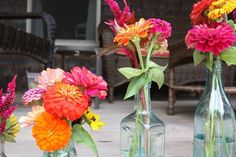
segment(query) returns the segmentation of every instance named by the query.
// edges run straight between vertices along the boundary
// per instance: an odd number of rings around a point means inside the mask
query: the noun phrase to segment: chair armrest
[[[188,49],[186,45],[184,40],[180,40],[180,41],[175,42],[169,45],[168,48],[170,52],[169,64],[167,65],[170,67],[174,67],[179,66],[184,64],[193,63],[193,51],[192,49]]]
[[[27,19],[41,19],[46,23],[47,29],[47,38],[54,47],[55,38],[55,36],[56,24],[54,18],[52,16],[45,12],[25,12],[21,13],[7,12],[0,12],[0,19],[3,20],[10,20]]]

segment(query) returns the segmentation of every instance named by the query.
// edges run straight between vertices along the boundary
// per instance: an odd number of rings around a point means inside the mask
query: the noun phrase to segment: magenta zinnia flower
[[[22,100],[23,104],[27,105],[32,102],[35,101],[40,100],[45,92],[45,90],[40,88],[35,88],[31,89],[24,93],[23,97],[22,95]]]
[[[84,66],[82,69],[79,67],[74,67],[69,74],[69,72],[67,72],[65,73],[65,77],[63,80],[64,83],[68,83],[74,85],[79,86],[83,88],[85,93],[86,94],[93,97],[96,96],[100,98],[101,99],[105,99],[105,98],[107,95],[107,82],[103,80],[103,78],[94,74],[91,71],[87,70]]]
[[[190,30],[188,32],[185,39],[187,47],[190,48],[194,48],[199,51],[212,53],[215,55],[217,55],[226,49],[233,45],[236,40],[235,32],[232,27],[228,24],[223,22],[224,23],[214,23],[209,26],[205,24],[203,25],[196,25]]]
[[[3,97],[2,93],[2,89],[0,92],[0,115],[1,119],[0,124],[0,134],[4,132],[5,131],[6,121],[15,110],[17,107],[17,105],[12,105],[15,99],[15,95],[16,81],[16,75],[8,85],[7,92]]]
[[[160,33],[159,40],[163,41],[164,40],[170,37],[171,35],[171,28],[172,30],[171,24],[167,22],[164,20],[154,18],[150,18],[152,19],[148,19],[152,22],[152,27],[150,31],[151,31],[152,34],[159,33]]]

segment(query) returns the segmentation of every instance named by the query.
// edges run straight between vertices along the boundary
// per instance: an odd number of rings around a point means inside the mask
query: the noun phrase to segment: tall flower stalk
[[[235,32],[236,28],[233,20],[229,20],[227,15],[236,9],[236,1],[232,0],[199,0],[194,6],[190,16],[193,24],[194,24],[193,28],[189,30],[185,38],[187,47],[195,49],[193,56],[195,66],[203,62],[207,67],[209,75],[204,93],[199,102],[195,115],[195,122],[197,126],[200,122],[204,123],[204,130],[199,131],[199,128],[196,128],[195,136],[199,136],[198,133],[202,131],[204,136],[199,139],[204,139],[204,154],[200,153],[199,149],[194,150],[194,157],[202,156],[207,157],[215,157],[216,154],[224,154],[224,156],[230,157],[234,156],[234,152],[230,148],[229,143],[226,136],[231,136],[226,134],[226,127],[224,122],[226,114],[233,119],[231,124],[235,125],[234,113],[227,113],[232,108],[225,94],[221,80],[221,61],[225,62],[228,66],[232,65],[236,65],[236,61],[235,57],[236,53],[236,48],[234,45],[236,41],[236,37]],[[220,151],[216,151],[216,147],[221,144],[223,142],[225,152]],[[194,143],[194,147],[198,147],[198,143]],[[206,115],[203,115],[203,110],[206,110]],[[226,106],[228,107],[226,111]]]
[[[113,31],[115,36],[114,41],[117,45],[115,52],[125,55],[130,59],[132,67],[123,67],[118,69],[130,82],[124,99],[137,95],[137,100],[135,124],[134,133],[132,140],[132,143],[128,151],[129,153],[129,157],[137,157],[142,156],[148,157],[150,156],[149,152],[151,148],[150,130],[151,129],[147,127],[150,126],[150,116],[149,112],[150,104],[149,88],[152,81],[156,82],[160,89],[164,82],[164,71],[166,67],[161,66],[150,60],[153,56],[158,54],[169,53],[167,49],[167,40],[171,34],[171,27],[170,23],[160,19],[152,18],[146,20],[142,18],[137,21],[133,13],[130,12],[130,8],[125,14],[125,10],[130,7],[128,7],[126,1],[124,0],[125,7],[123,12],[121,11],[117,4],[116,0],[105,0],[114,14],[114,20],[110,20],[107,23]],[[144,142],[145,148],[140,148],[142,134],[145,134]],[[123,19],[122,17],[128,17]],[[121,16],[116,16],[119,14]]]

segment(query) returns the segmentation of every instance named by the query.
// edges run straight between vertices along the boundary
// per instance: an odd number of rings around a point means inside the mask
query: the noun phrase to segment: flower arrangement
[[[126,78],[131,80],[126,93],[125,99],[130,97],[136,94],[139,89],[149,82],[153,81],[157,83],[160,88],[164,82],[164,76],[163,71],[166,69],[150,60],[150,58],[156,55],[165,54],[169,52],[167,49],[168,45],[167,39],[171,36],[171,27],[170,23],[160,19],[152,18],[146,20],[142,18],[137,21],[135,17],[134,12],[131,12],[130,9],[125,0],[123,1],[125,6],[123,11],[121,11],[116,1],[112,0],[104,0],[109,6],[114,15],[114,20],[110,20],[106,23],[113,31],[115,36],[114,41],[118,45],[112,50],[119,54],[124,54],[129,58],[131,62],[132,68],[128,67],[120,68],[119,70]]]
[[[66,72],[61,69],[47,69],[42,71],[40,76],[37,79],[37,86],[25,92],[22,98],[22,102],[27,106],[32,106],[32,111],[26,116],[21,117],[20,120],[21,127],[33,126],[32,129],[32,136],[35,138],[37,146],[42,150],[46,152],[55,152],[66,147],[70,142],[71,140],[78,143],[85,143],[91,148],[93,152],[97,154],[97,148],[89,133],[84,129],[83,125],[88,124],[91,128],[91,129],[96,131],[100,129],[104,124],[100,119],[99,115],[93,113],[91,110],[92,97],[97,97],[101,99],[105,99],[107,94],[107,84],[101,76],[97,76],[87,69],[86,68],[74,67],[68,72]]]
[[[228,139],[235,140],[235,116],[231,105],[224,91],[221,79],[221,61],[225,62],[228,66],[232,65],[236,65],[236,48],[234,45],[236,41],[236,26],[233,20],[228,19],[228,15],[232,13],[236,8],[236,0],[199,0],[193,7],[190,17],[194,25],[193,28],[188,31],[185,40],[187,47],[195,50],[193,54],[194,66],[198,65],[203,62],[206,66],[208,70],[208,78],[204,93],[200,100],[195,113],[194,149],[194,157],[202,156],[209,157],[213,157],[217,155],[222,156],[233,157],[235,153],[234,150],[234,145],[230,146]]]
[[[189,48],[195,48],[194,55],[194,61],[195,65],[199,64],[204,60],[206,65],[209,69],[212,69],[213,61],[216,59],[225,61],[229,65],[236,64],[236,57],[235,59],[236,48],[233,44],[236,42],[236,38],[235,34],[236,26],[233,20],[229,20],[227,16],[236,9],[236,0],[201,0],[194,5],[192,12],[190,16],[193,24],[194,24],[193,28],[189,30],[185,38],[186,44]]]
[[[16,80],[16,75],[8,85],[6,94],[4,96],[1,89],[0,94],[0,138],[1,150],[0,155],[5,156],[4,148],[4,144],[6,141],[9,142],[15,142],[15,140],[16,136],[20,129],[19,124],[16,117],[13,113],[16,110],[17,106],[18,105],[13,105],[15,98]]]
[[[121,156],[127,156],[131,157],[140,156],[164,156],[164,123],[157,121],[158,118],[151,112],[149,88],[152,81],[156,82],[160,89],[164,82],[164,71],[166,67],[159,65],[151,60],[151,58],[158,55],[161,56],[169,55],[169,51],[167,50],[168,44],[167,40],[171,34],[171,24],[161,19],[153,18],[146,19],[142,18],[136,20],[134,12],[131,12],[126,0],[123,0],[124,4],[123,12],[119,7],[118,4],[115,0],[104,0],[109,6],[114,15],[114,20],[109,20],[106,24],[110,27],[114,34],[114,42],[117,46],[113,46],[113,49],[108,48],[108,54],[111,51],[124,55],[130,59],[131,67],[123,67],[117,70],[130,80],[124,99],[126,99],[136,95],[135,111],[121,121]],[[158,132],[154,132],[155,129],[158,130],[159,135],[154,135]]]

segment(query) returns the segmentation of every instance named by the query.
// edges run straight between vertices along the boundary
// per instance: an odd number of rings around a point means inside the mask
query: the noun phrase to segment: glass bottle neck
[[[214,61],[213,68],[211,72],[208,68],[207,71],[207,77],[206,84],[204,92],[204,94],[211,93],[214,91],[218,90],[219,91],[222,93],[224,93],[224,89],[222,81],[221,72],[222,74],[222,68],[221,61],[218,60]]]
[[[135,97],[135,108],[134,106],[135,112],[143,114],[146,114],[151,112],[151,104],[150,91],[151,83],[148,83],[148,84],[142,87],[138,92]]]

